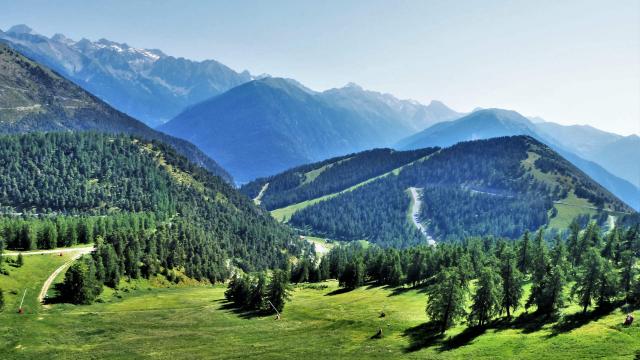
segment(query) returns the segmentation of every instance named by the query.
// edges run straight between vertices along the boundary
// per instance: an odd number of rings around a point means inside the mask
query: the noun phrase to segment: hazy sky
[[[13,24],[23,23],[48,36],[59,32],[77,40],[83,37],[95,40],[103,37],[138,47],[158,48],[169,54],[198,60],[213,58],[235,69],[294,78],[314,89],[321,90],[355,82],[366,88],[428,103],[432,99],[439,99],[458,111],[469,111],[476,107],[502,107],[565,124],[589,124],[601,129],[623,134],[640,133],[640,0],[595,1],[587,0],[563,1],[282,1],[105,1],[70,0],[60,1],[0,0],[0,28],[5,30]]]

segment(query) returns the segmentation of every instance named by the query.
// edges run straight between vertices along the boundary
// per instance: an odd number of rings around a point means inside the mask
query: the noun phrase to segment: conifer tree
[[[530,265],[531,259],[531,251],[530,236],[528,231],[525,231],[522,239],[520,242],[518,264],[518,270],[523,274],[528,273]]]
[[[358,257],[349,262],[346,266],[343,272],[339,278],[339,286],[344,287],[348,289],[354,289],[362,285],[364,280],[364,266],[362,260]]]
[[[442,334],[449,328],[455,324],[457,320],[465,315],[464,305],[466,292],[466,287],[460,286],[460,279],[458,269],[454,268],[448,268],[442,270],[438,275],[436,283],[429,288],[428,293],[428,300],[426,310],[429,319],[437,324]]]
[[[596,298],[596,302],[599,307],[605,307],[611,304],[617,296],[619,288],[619,276],[611,261],[606,259],[603,259],[600,277],[598,281],[598,288]]]
[[[288,279],[288,274],[281,270],[274,270],[271,281],[267,287],[267,298],[276,309],[280,312],[283,310],[286,303],[290,297],[291,286]]]
[[[256,310],[260,310],[264,308],[264,299],[266,291],[266,278],[264,273],[260,272],[257,276],[257,280],[251,289],[250,300],[249,298],[248,307],[251,309]]]
[[[499,312],[501,296],[500,277],[492,267],[486,266],[480,270],[476,290],[472,298],[473,302],[469,316],[469,322],[473,324],[474,323],[482,327]]]
[[[597,249],[591,248],[588,252],[583,264],[580,270],[575,284],[572,289],[572,296],[576,297],[579,305],[583,307],[583,313],[586,313],[588,307],[591,306],[592,302],[596,297],[598,293],[598,283],[602,276],[603,261]]]
[[[522,275],[519,271],[516,265],[515,255],[510,247],[506,247],[503,251],[500,261],[500,273],[502,280],[502,290],[501,309],[505,310],[507,314],[507,318],[511,319],[511,310],[515,311],[519,307],[521,298],[523,294],[522,283]]]

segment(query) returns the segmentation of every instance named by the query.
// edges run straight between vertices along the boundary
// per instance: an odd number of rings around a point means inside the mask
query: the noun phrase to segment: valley
[[[1,4],[0,28],[0,360],[86,359],[639,359],[640,255],[640,141],[637,124],[637,49],[630,3],[486,4],[347,2],[341,4],[196,2],[186,4],[110,2],[106,4],[72,0],[57,4],[24,2]],[[27,20],[46,32],[40,33],[25,24],[6,24]]]

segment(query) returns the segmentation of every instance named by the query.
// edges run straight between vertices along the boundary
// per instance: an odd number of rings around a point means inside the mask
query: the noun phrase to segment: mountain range
[[[634,135],[627,137],[611,134],[590,127],[578,126],[566,126],[545,122],[535,123],[514,111],[499,109],[482,109],[455,120],[439,123],[404,139],[396,144],[397,149],[414,149],[432,146],[449,146],[464,141],[516,135],[527,135],[535,138],[548,145],[610,191],[635,209],[640,209],[640,188],[629,181],[616,176],[618,173],[627,174],[629,179],[638,182],[638,176],[632,176],[640,173],[640,166],[638,137]],[[607,164],[608,168],[617,169],[615,176],[600,164]]]
[[[0,42],[0,133],[15,133],[53,131],[87,131],[132,134],[148,140],[158,140],[170,145],[193,162],[201,166],[231,182],[230,175],[214,161],[192,144],[185,141],[154,130],[142,123],[114,109],[102,101],[53,71],[27,58]]]
[[[93,41],[86,39],[76,41],[59,34],[49,37],[38,34],[26,25],[17,25],[4,32],[0,31],[0,39],[6,42],[26,56],[54,70],[100,98],[117,109],[152,126],[156,126],[172,118],[188,106],[209,98],[252,79],[247,71],[239,73],[214,60],[208,60],[199,62],[170,56],[157,49],[142,49],[104,39]]]
[[[435,122],[454,118],[460,115],[439,102],[434,102],[427,106],[410,101],[396,99],[391,96],[365,90],[353,84],[323,92],[315,92],[290,79],[266,77],[239,86],[225,93],[191,107],[158,129],[192,142],[217,161],[241,183],[280,172],[295,166],[361,150],[391,145],[399,139]]]

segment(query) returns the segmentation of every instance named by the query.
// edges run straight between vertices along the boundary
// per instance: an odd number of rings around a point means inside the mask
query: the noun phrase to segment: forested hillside
[[[376,149],[330,159],[320,162],[297,167],[280,174],[271,177],[255,180],[241,187],[240,191],[252,198],[260,197],[261,204],[268,210],[272,210],[337,192],[427,156],[438,149],[432,148],[410,151],[397,151],[389,149]]]
[[[228,272],[227,258],[237,266],[247,269],[274,268],[284,266],[290,254],[299,253],[301,245],[287,228],[277,223],[264,211],[254,206],[252,202],[218,177],[191,163],[168,146],[158,142],[148,142],[134,137],[89,133],[37,133],[0,136],[0,201],[2,213],[9,217],[1,221],[7,243],[10,247],[27,249],[52,247],[101,240],[106,247],[113,246],[118,261],[133,264],[127,272],[139,272],[155,263],[154,269],[181,267],[191,276],[216,280],[224,279]],[[18,219],[20,215],[32,220],[26,221]]]
[[[545,145],[530,137],[518,136],[461,143],[438,151],[427,158],[404,167],[400,172],[365,184],[353,190],[303,208],[292,215],[290,223],[296,227],[337,239],[350,240],[365,239],[388,246],[404,246],[425,241],[417,234],[407,215],[411,201],[406,190],[411,187],[420,189],[422,200],[419,219],[426,227],[429,234],[440,241],[475,236],[493,235],[514,238],[527,231],[534,231],[562,218],[566,227],[572,218],[581,214],[588,217],[611,213],[632,213],[633,210]]]
[[[21,54],[0,42],[0,133],[20,133],[40,131],[90,131],[131,134],[150,140],[158,140],[170,145],[191,161],[230,181],[230,177],[221,167],[192,144],[156,131],[136,120],[116,110],[97,98],[53,71],[21,55]]]

